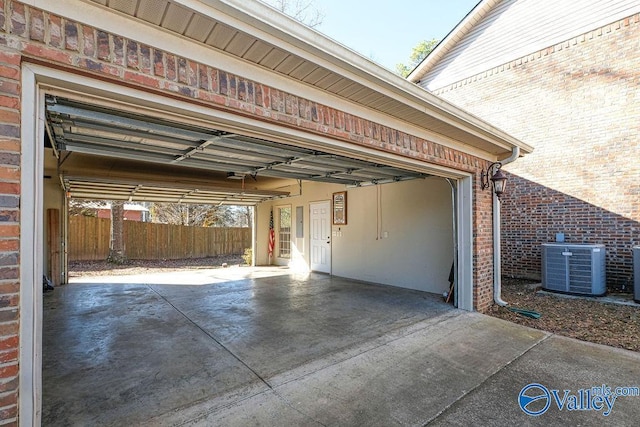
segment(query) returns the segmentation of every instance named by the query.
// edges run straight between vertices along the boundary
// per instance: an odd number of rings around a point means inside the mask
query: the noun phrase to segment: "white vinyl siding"
[[[640,12],[640,2],[636,0],[504,0],[497,5],[460,40],[420,81],[421,86],[433,91],[559,43]]]

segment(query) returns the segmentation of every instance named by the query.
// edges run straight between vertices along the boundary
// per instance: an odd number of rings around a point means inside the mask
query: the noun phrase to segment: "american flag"
[[[270,258],[273,254],[275,243],[274,218],[273,220],[273,210],[272,208],[270,215],[269,231],[268,252]]]

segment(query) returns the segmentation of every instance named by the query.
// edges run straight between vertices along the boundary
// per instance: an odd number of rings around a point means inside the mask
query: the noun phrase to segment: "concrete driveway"
[[[593,424],[636,425],[640,415],[640,397],[608,397],[613,403],[609,416],[604,415],[591,387],[640,387],[640,354],[555,336],[476,313],[461,312],[443,303],[439,295],[356,282],[317,274],[297,275],[281,269],[230,268],[164,275],[100,278],[101,283],[75,283],[58,288],[44,297],[43,425],[310,425],[491,425],[589,425]],[[526,410],[543,413],[537,417],[525,414],[519,405],[519,393]],[[618,390],[628,394],[635,389]],[[530,383],[540,384],[523,390]]]

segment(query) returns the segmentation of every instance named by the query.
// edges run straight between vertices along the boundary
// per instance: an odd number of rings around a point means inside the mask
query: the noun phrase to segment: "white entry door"
[[[312,203],[310,206],[310,223],[311,227],[310,252],[310,267],[312,271],[331,273],[331,224],[330,201]]]

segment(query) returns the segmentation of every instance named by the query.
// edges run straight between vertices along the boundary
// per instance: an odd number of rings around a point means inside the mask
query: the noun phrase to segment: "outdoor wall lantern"
[[[481,187],[483,190],[490,187],[491,185],[489,181],[493,183],[494,192],[498,198],[502,195],[504,191],[507,178],[505,174],[501,170],[502,164],[499,162],[493,162],[488,168],[486,172],[482,169],[481,176]]]

